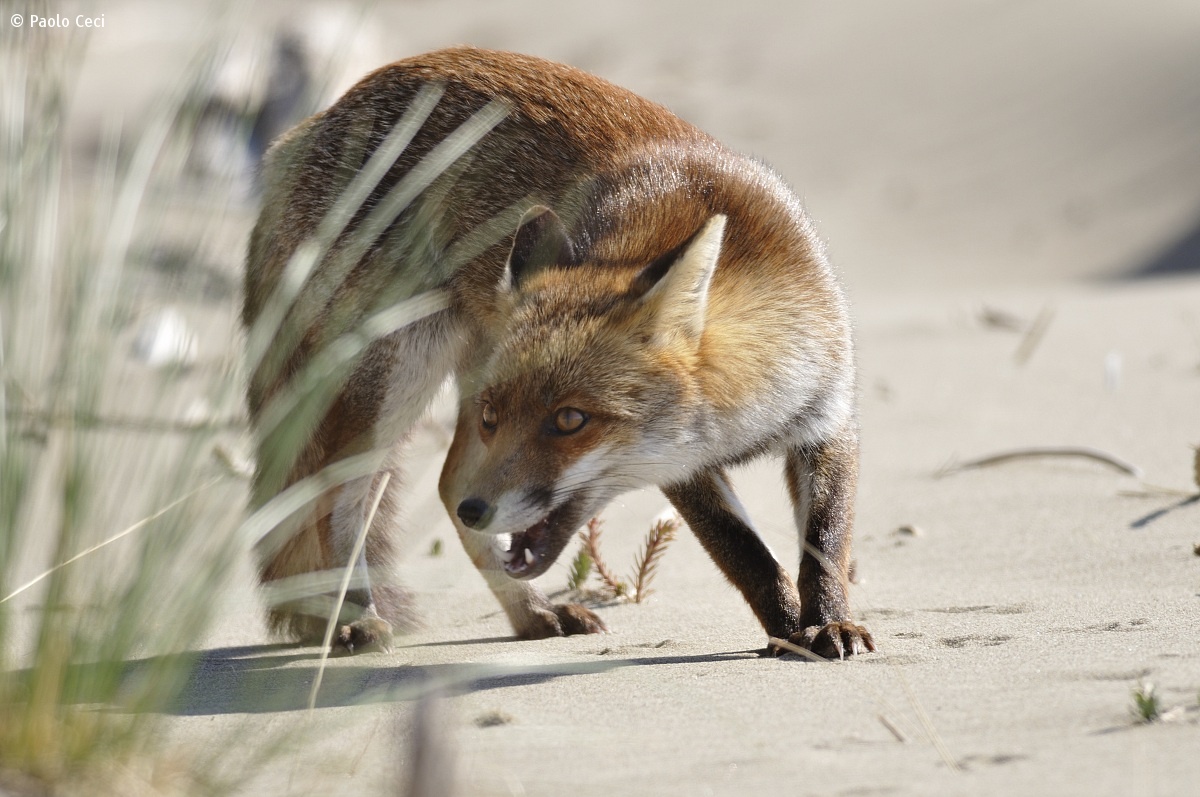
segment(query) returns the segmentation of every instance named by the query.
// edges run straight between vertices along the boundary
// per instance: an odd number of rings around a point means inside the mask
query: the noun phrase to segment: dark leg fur
[[[852,622],[847,597],[854,500],[858,468],[858,436],[850,430],[815,447],[791,449],[786,456],[786,475],[802,540],[800,570],[797,582],[802,605],[801,628],[789,637],[790,641],[827,658],[839,658],[876,649],[872,637],[865,628]]]
[[[794,583],[753,529],[736,498],[727,476],[722,469],[714,468],[698,473],[686,482],[663,488],[663,492],[680,513],[706,550],[731,583],[738,588],[769,635],[787,639],[802,629],[801,612],[802,605]]]

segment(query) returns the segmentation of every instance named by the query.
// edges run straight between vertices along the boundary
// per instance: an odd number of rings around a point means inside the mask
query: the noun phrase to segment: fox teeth
[[[524,554],[526,564],[530,566],[534,564],[535,558],[533,554],[530,549],[526,548]]]
[[[500,551],[505,552],[511,551],[512,545],[512,534],[500,534],[495,538],[496,544]]]

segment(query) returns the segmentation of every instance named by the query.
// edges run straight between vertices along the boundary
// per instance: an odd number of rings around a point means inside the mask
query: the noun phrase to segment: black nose
[[[489,508],[487,503],[481,499],[477,498],[469,498],[462,501],[457,508],[456,512],[461,521],[467,526],[475,529]]]

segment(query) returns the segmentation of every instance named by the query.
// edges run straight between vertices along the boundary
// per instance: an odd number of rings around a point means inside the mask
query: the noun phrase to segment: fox
[[[276,431],[260,431],[251,505],[260,506],[302,481],[369,453],[368,472],[329,481],[318,499],[289,522],[286,539],[259,552],[263,585],[348,567],[354,574],[337,627],[336,644],[350,652],[387,647],[410,618],[409,600],[394,576],[399,484],[406,440],[448,378],[458,386],[458,415],[437,489],[462,544],[521,640],[606,632],[602,617],[579,603],[553,603],[531,580],[547,572],[583,524],[628,490],[658,487],[726,578],[740,592],[769,637],[766,653],[786,653],[771,637],[831,660],[872,652],[876,642],[849,611],[848,582],[859,451],[854,347],[848,304],[814,224],[782,177],[761,162],[737,153],[660,105],[574,67],[515,53],[458,46],[401,60],[368,74],[338,101],[273,142],[265,161],[263,202],[248,247],[242,321],[251,330],[289,278],[288,269],[399,129],[403,145],[310,271],[268,352],[250,372],[246,401],[256,426],[328,344],[406,296],[434,297],[422,316],[370,341],[349,366],[296,449],[281,455]],[[801,551],[796,579],[765,544],[734,490],[729,469],[765,455],[781,456]],[[272,629],[300,640],[319,640],[328,618],[286,601],[270,606]],[[372,217],[407,186],[409,202],[372,227]],[[453,157],[445,152],[466,131],[473,137]]]

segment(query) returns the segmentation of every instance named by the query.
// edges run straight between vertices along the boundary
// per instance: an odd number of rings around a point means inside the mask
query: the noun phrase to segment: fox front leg
[[[837,658],[876,650],[870,631],[852,621],[848,601],[850,550],[858,467],[858,436],[850,429],[841,434],[815,446],[793,448],[786,454],[786,476],[801,541],[801,563],[797,582],[802,606],[801,629],[787,639],[826,658]]]
[[[663,492],[680,513],[707,552],[726,577],[742,594],[769,636],[788,639],[802,630],[802,605],[794,582],[758,535],[734,491],[726,473],[721,468],[711,468],[698,473],[685,482],[664,487]]]
[[[464,496],[459,484],[460,476],[468,472],[483,451],[476,429],[477,409],[473,401],[466,399],[461,405],[456,429],[439,482],[440,495],[464,548],[503,608],[517,636],[523,639],[532,639],[606,632],[607,628],[598,616],[580,604],[554,604],[533,583],[512,578],[504,571],[496,536],[467,528],[458,518],[457,509]]]

